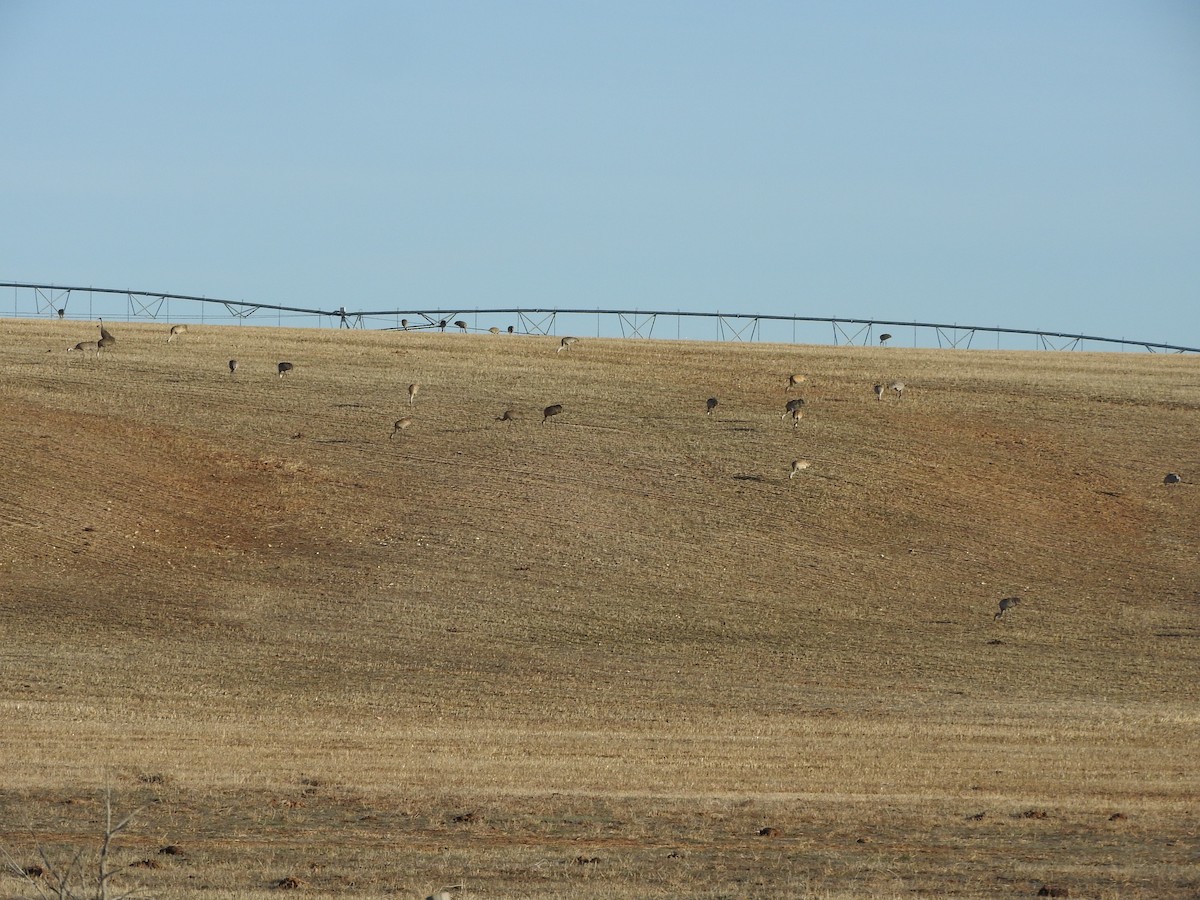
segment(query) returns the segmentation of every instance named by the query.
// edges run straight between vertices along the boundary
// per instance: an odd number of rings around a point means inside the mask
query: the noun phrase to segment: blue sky
[[[0,280],[142,289],[325,308],[611,307],[913,320],[1054,330],[1200,346],[1200,4],[1188,0],[944,2],[243,2],[0,0]]]

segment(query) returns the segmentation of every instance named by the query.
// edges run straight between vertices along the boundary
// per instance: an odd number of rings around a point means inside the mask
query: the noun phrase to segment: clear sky
[[[663,2],[639,0],[532,2],[252,2],[140,0],[0,0],[0,280],[116,287],[329,308],[614,307],[916,320],[1054,330],[1200,346],[1200,4],[1192,0],[947,0],[943,2]]]

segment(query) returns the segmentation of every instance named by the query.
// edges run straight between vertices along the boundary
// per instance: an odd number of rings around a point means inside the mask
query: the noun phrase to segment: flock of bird
[[[781,419],[792,418],[793,428],[797,428],[804,416],[805,398],[798,397],[787,400]],[[791,462],[789,481],[809,469],[813,462],[806,459],[796,459]],[[787,376],[785,390],[790,391],[805,384],[808,380],[806,375],[796,373]],[[395,420],[389,437],[393,438],[413,424],[411,416]],[[563,412],[563,404],[554,404],[544,408],[541,425]],[[571,349],[579,340],[574,337],[563,337],[555,353]],[[506,409],[500,416],[496,417],[496,421],[515,424],[517,416],[512,409]],[[706,401],[706,415],[711,416],[720,404],[717,397],[709,397]],[[888,386],[901,399],[906,388],[905,382],[895,381]],[[419,387],[417,383],[408,385],[408,403],[412,406]],[[885,392],[884,384],[875,384],[874,389],[877,400],[882,400]]]
[[[79,342],[68,348],[67,352],[94,353],[98,358],[100,353],[116,345],[116,339],[100,319],[98,340]],[[805,398],[797,397],[787,399],[781,419],[791,417],[793,428],[797,428],[804,416]],[[895,381],[888,384],[876,383],[873,388],[876,399],[882,401],[889,390],[899,399],[903,398],[907,385],[902,381]],[[1007,613],[1021,603],[1021,598],[1013,596],[1001,599],[993,620],[998,621],[1005,619]],[[791,461],[789,481],[811,468],[813,464],[811,460],[800,458]],[[413,426],[414,420],[410,415],[395,419],[389,440]],[[802,387],[808,382],[807,375],[795,373],[786,376],[785,392]],[[563,404],[552,404],[543,409],[542,425],[563,412]],[[169,344],[180,336],[188,333],[187,324],[170,326],[166,339]],[[562,337],[555,354],[570,350],[579,343],[577,337]],[[276,366],[277,376],[282,379],[296,368],[291,361],[279,361]],[[408,405],[413,407],[421,384],[414,382],[407,386]],[[513,409],[506,409],[495,421],[515,424],[517,417]],[[720,404],[716,396],[706,399],[706,415],[711,416]],[[230,359],[227,366],[231,377],[239,370],[238,359]],[[1179,483],[1179,475],[1169,474],[1165,480],[1168,484]],[[462,320],[452,323],[465,333],[467,324]],[[499,333],[499,329],[493,328],[491,333]]]
[[[434,322],[430,321],[426,323],[412,323],[406,317],[400,320],[400,330],[406,331],[432,328],[436,327],[439,331],[444,332],[449,324],[452,324],[463,333],[467,333],[469,329],[468,323],[463,320],[457,320],[452,323],[445,319]],[[494,326],[487,329],[490,334],[497,335],[502,333],[500,328]],[[507,333],[514,334],[514,327],[510,325],[507,329]]]
[[[116,337],[106,328],[101,317],[99,324],[100,338],[94,341],[81,341],[67,348],[67,352],[94,353],[98,359],[100,353],[115,346],[117,342]],[[188,333],[188,327],[185,323],[170,326],[166,339],[167,343],[172,343],[177,337]],[[276,373],[280,379],[295,369],[294,364],[287,361],[279,361],[276,366]],[[230,375],[234,374],[238,371],[239,363],[238,359],[230,359],[227,364]],[[415,384],[410,389],[410,403],[411,393],[415,391]]]
[[[804,398],[796,397],[787,400],[781,419],[792,416],[793,428],[798,427],[806,402]],[[1021,597],[1013,596],[1000,599],[994,621],[1004,620],[1009,612],[1021,603]],[[901,380],[889,384],[886,389],[882,383],[874,384],[874,392],[877,400],[882,400],[888,388],[902,399],[907,386]],[[810,469],[813,464],[811,460],[800,458],[791,461],[789,481]],[[394,422],[389,438],[393,438],[413,425],[412,417],[402,417]],[[805,374],[791,374],[787,376],[785,390],[790,391],[808,382]],[[550,418],[563,412],[562,404],[554,404],[544,408],[541,424],[545,424]],[[720,404],[717,397],[709,397],[706,401],[706,415],[711,416]],[[516,416],[513,410],[507,409],[495,420],[515,424]],[[563,338],[556,353],[569,349],[578,342],[576,338]],[[408,387],[408,401],[412,405],[420,385],[412,382]],[[1167,484],[1173,477],[1178,482],[1178,476],[1169,476]]]
[[[68,352],[99,353],[115,344],[117,339],[109,332],[100,318],[99,322],[100,338],[96,341],[82,341],[68,348]],[[787,400],[781,419],[791,417],[793,429],[798,428],[804,416],[805,398],[797,397]],[[882,400],[887,389],[893,391],[899,399],[903,397],[906,386],[903,381],[894,381],[886,387],[881,383],[874,384],[874,392],[877,400]],[[787,392],[803,387],[808,381],[807,374],[793,373],[786,376],[785,388]],[[412,426],[414,420],[407,416],[395,420],[388,438],[392,438]],[[187,324],[177,324],[169,327],[166,339],[169,344],[179,336],[189,333]],[[811,467],[811,461],[798,459],[792,462],[788,480]],[[562,404],[552,404],[543,409],[542,424],[563,412]],[[579,343],[578,337],[567,336],[560,339],[556,352],[569,351]],[[279,361],[276,366],[276,375],[282,379],[296,368],[291,361]],[[407,386],[408,406],[414,405],[420,385],[414,382]],[[515,424],[516,416],[513,410],[507,409],[495,420]],[[715,396],[706,400],[706,414],[711,416],[720,403]],[[231,358],[228,362],[229,375],[233,376],[239,370],[239,361]],[[452,323],[462,331],[467,331],[467,322],[459,320]],[[443,320],[438,326],[444,331],[447,323]],[[403,320],[404,330],[408,328],[408,320]],[[491,328],[492,333],[500,333],[498,328]]]

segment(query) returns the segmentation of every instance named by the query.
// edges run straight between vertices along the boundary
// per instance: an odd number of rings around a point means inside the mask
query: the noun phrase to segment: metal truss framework
[[[1154,352],[1200,353],[1199,347],[1117,338],[1026,329],[836,317],[794,316],[652,310],[541,308],[494,308],[466,310],[424,309],[359,310],[347,311],[345,307],[328,310],[159,292],[8,282],[0,282],[0,287],[30,292],[37,315],[66,317],[73,294],[125,296],[130,316],[158,319],[171,300],[220,305],[230,317],[245,320],[257,313],[284,313],[328,318],[340,328],[366,329],[368,320],[395,319],[399,326],[380,326],[384,330],[444,330],[465,315],[506,315],[516,317],[519,333],[545,335],[553,334],[558,316],[606,316],[615,318],[623,338],[651,338],[659,317],[715,320],[719,340],[752,341],[759,339],[764,322],[791,322],[794,330],[797,323],[829,324],[833,329],[833,344],[874,344],[876,328],[908,328],[930,330],[941,348],[969,349],[977,334],[1032,336],[1042,350],[1078,350],[1084,342],[1119,345]],[[892,339],[892,333],[880,331],[877,341],[882,346]]]

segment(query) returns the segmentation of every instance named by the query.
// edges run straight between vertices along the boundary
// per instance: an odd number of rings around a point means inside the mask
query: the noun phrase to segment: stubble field
[[[108,790],[116,813],[139,812],[114,842],[115,888],[166,898],[425,896],[446,887],[459,897],[1025,897],[1049,886],[1075,897],[1195,897],[1200,889],[1200,560],[1200,360],[1182,355],[959,351],[586,339],[561,354],[553,337],[196,326],[169,345],[165,325],[115,323],[116,347],[98,359],[62,351],[97,334],[93,322],[0,321],[0,616],[0,896],[39,896],[53,877],[20,877],[17,869],[96,856]],[[800,427],[780,419],[790,372],[807,373]],[[906,381],[905,397],[872,395],[878,381]],[[994,622],[1000,598],[1023,602]],[[542,408],[557,402],[564,411],[542,426]],[[793,458],[812,465],[790,480]]]

